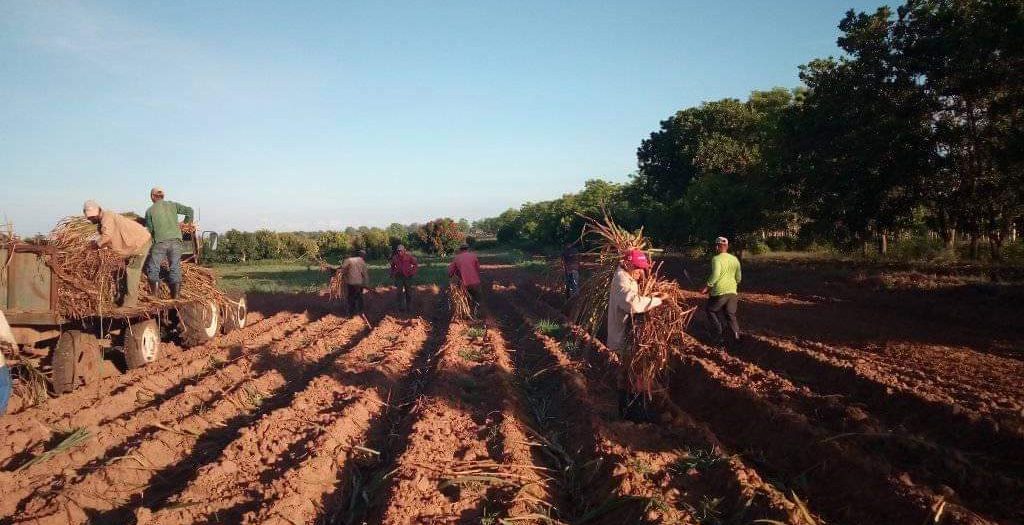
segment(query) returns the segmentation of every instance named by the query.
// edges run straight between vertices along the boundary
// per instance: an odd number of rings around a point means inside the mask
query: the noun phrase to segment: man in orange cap
[[[104,210],[96,201],[88,200],[83,204],[83,213],[90,222],[97,224],[100,236],[92,245],[96,248],[108,248],[126,258],[125,284],[126,288],[121,300],[121,306],[132,307],[137,305],[139,285],[144,262],[152,244],[150,232],[137,222],[113,211]]]

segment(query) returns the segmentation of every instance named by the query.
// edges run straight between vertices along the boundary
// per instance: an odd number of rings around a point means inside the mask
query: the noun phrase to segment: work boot
[[[180,283],[169,283],[169,287],[171,296],[171,299],[178,299],[180,291]]]

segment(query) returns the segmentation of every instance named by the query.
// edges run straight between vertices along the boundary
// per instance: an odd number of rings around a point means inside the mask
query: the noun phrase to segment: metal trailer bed
[[[244,295],[230,295],[231,303],[224,309],[211,300],[207,304],[181,301],[166,307],[151,309],[142,308],[114,309],[79,319],[66,319],[55,310],[58,300],[59,278],[47,263],[56,255],[54,247],[18,243],[0,247],[0,305],[18,347],[18,355],[15,360],[33,360],[51,368],[50,383],[55,394],[65,393],[110,373],[116,368],[105,357],[117,357],[116,350],[123,353],[123,368],[137,368],[161,358],[162,323],[176,309],[189,336],[177,338],[186,347],[204,343],[218,335],[244,326],[247,309]]]

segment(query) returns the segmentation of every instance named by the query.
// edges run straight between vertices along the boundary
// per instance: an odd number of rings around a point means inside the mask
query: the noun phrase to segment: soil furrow
[[[239,522],[244,514],[257,508],[274,480],[309,453],[308,446],[333,428],[346,424],[346,416],[358,405],[360,396],[365,395],[364,389],[342,382],[341,377],[347,369],[366,361],[368,356],[360,349],[375,341],[387,341],[399,336],[403,326],[389,319],[385,319],[347,351],[330,361],[305,388],[294,396],[289,405],[267,414],[226,447],[216,462],[203,467],[192,481],[172,498],[153,516],[152,523]]]
[[[882,458],[871,455],[815,425],[807,416],[796,411],[790,398],[799,394],[794,387],[784,394],[771,384],[784,381],[752,365],[733,364],[727,367],[704,356],[716,352],[693,339],[690,344],[695,354],[678,354],[672,371],[670,388],[674,399],[682,408],[708,422],[717,434],[734,447],[741,450],[766,474],[777,475],[785,485],[802,487],[813,505],[834,522],[844,523],[889,522],[921,522],[931,517],[941,496],[913,482],[907,474],[896,471]],[[945,508],[947,523],[992,523],[951,502]]]
[[[860,401],[864,391],[874,386],[876,398],[884,398],[888,392],[890,402],[875,401],[864,407],[887,416],[885,425],[873,414],[831,393],[849,382],[849,377],[837,377],[817,368],[812,357],[798,349],[773,347],[764,337],[752,336],[744,344],[731,346],[729,352],[771,369],[781,370],[800,378],[802,383],[826,394],[822,395],[796,385],[772,372],[733,358],[730,354],[701,345],[689,349],[697,356],[712,360],[722,371],[746,378],[747,384],[768,402],[806,418],[809,424],[832,433],[831,439],[842,439],[847,454],[867,459],[885,478],[890,470],[903,479],[916,484],[927,484],[930,488],[920,488],[926,493],[933,492],[979,512],[1001,519],[1019,520],[1023,517],[1017,501],[1024,487],[1016,471],[1020,467],[1011,461],[992,460],[977,450],[963,451],[931,442],[932,428],[911,427],[925,432],[921,435],[906,432],[903,425],[910,419],[921,417],[921,409],[916,412],[905,406],[892,409],[892,391],[886,391],[883,385],[872,382],[844,393]],[[1017,448],[994,444],[995,450],[1018,452]],[[948,424],[939,426],[938,434],[951,433]],[[557,300],[548,290],[544,290],[546,300]]]
[[[538,438],[551,458],[553,470],[560,472],[560,499],[564,506],[558,509],[558,519],[569,522],[584,521],[591,523],[697,523],[696,507],[687,504],[681,490],[674,487],[670,467],[678,457],[678,447],[673,443],[664,441],[654,425],[616,421],[614,393],[589,381],[575,369],[562,350],[558,341],[535,326],[536,320],[511,300],[510,291],[501,289],[493,296],[499,315],[504,315],[503,330],[515,343],[520,382],[537,423]]]
[[[344,482],[357,465],[374,463],[381,453],[368,442],[374,427],[403,395],[412,376],[409,372],[418,356],[432,351],[430,324],[421,318],[402,320],[386,317],[380,327],[354,347],[346,357],[335,364],[334,377],[345,386],[345,395],[350,396],[346,406],[318,437],[307,444],[308,455],[299,463],[267,480],[259,508],[245,513],[243,523],[307,523],[324,522],[343,511],[348,500],[331,496],[341,492]]]
[[[79,522],[90,520],[121,521],[145,498],[149,501],[162,496],[184,476],[194,472],[196,467],[212,460],[237,431],[259,414],[286,399],[290,383],[301,379],[304,371],[335,350],[328,345],[342,343],[331,333],[337,331],[350,337],[362,329],[360,319],[344,323],[336,317],[328,317],[306,326],[302,335],[272,345],[265,351],[245,356],[213,377],[216,381],[186,393],[175,400],[189,406],[184,411],[154,410],[151,418],[136,417],[123,429],[102,428],[86,449],[77,449],[70,454],[71,461],[84,453],[95,458],[88,464],[60,477],[19,506],[19,521],[46,522],[53,520]],[[96,454],[89,450],[93,443],[108,448]],[[119,441],[121,445],[109,447]]]
[[[272,318],[276,322],[259,322],[219,339],[214,343],[185,351],[165,353],[166,358],[118,377],[104,380],[95,385],[89,385],[39,407],[4,418],[0,432],[13,438],[6,447],[0,448],[0,462],[6,470],[15,467],[31,454],[35,448],[51,440],[54,434],[50,427],[72,428],[91,425],[101,425],[132,417],[139,412],[177,395],[185,388],[201,380],[210,356],[226,359],[238,352],[233,348],[244,342],[248,348],[256,348],[268,342],[267,335],[289,326],[293,329],[308,321],[305,317],[291,314],[281,314]],[[167,351],[172,346],[165,342],[162,349]]]
[[[764,481],[757,471],[738,455],[731,452],[711,430],[707,425],[699,422],[676,405],[663,392],[655,392],[656,406],[672,418],[671,423],[661,422],[662,432],[668,432],[681,448],[692,452],[681,462],[688,477],[681,480],[693,500],[702,501],[722,500],[734,509],[747,509],[747,515],[768,519],[798,521],[795,504],[787,499],[777,488]],[[541,312],[553,319],[559,319],[570,331],[563,346],[575,351],[566,353],[593,382],[613,384],[621,368],[620,358],[581,327],[570,322],[561,311],[556,310],[544,297],[547,291],[535,284],[531,293],[520,292],[518,296]]]
[[[383,523],[394,524],[452,521],[470,523],[535,515],[551,508],[546,480],[525,445],[526,437],[513,410],[515,393],[510,387],[508,361],[489,340],[492,333],[482,326],[470,326],[458,321],[450,326],[446,343],[442,347],[436,370],[417,408],[418,419],[410,430],[409,444],[397,462],[397,467],[384,490],[384,508]],[[503,358],[506,366],[498,362]]]

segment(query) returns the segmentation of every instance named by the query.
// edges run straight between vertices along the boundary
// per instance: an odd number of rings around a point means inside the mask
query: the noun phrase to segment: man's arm
[[[112,240],[111,238],[114,227],[114,220],[112,214],[114,212],[105,212],[101,218],[99,233],[101,234],[95,245],[99,248],[105,247],[110,244]]]
[[[737,261],[735,275],[735,279],[737,284],[741,283],[742,278],[741,265],[737,258]]]
[[[177,215],[184,215],[184,223],[191,224],[193,220],[193,208],[175,202],[176,212]]]
[[[706,293],[711,288],[715,286],[715,285],[721,277],[721,264],[718,258],[712,258],[711,271],[705,286],[702,290],[702,293]]]
[[[629,280],[616,278],[612,286],[619,286],[619,296],[623,298],[623,302],[620,306],[628,310],[634,314],[638,314],[646,312],[662,304],[662,299],[654,297],[643,296],[639,294],[635,286]]]
[[[155,231],[153,221],[152,213],[152,209],[150,206],[145,213],[145,220],[147,229],[150,233],[151,237],[155,235]]]
[[[360,271],[362,278],[364,287],[369,287],[370,281],[369,279],[368,266],[364,261],[360,266]]]

